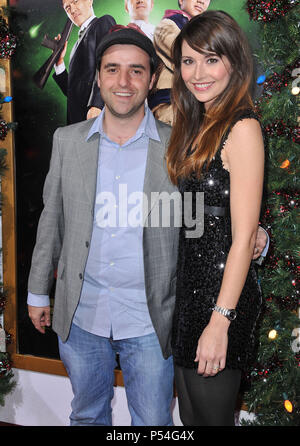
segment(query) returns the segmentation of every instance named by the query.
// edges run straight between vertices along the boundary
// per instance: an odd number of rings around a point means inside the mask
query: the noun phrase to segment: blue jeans
[[[172,356],[165,360],[162,355],[159,343],[155,333],[145,336],[121,340],[114,340],[95,335],[81,329],[73,323],[69,337],[64,344],[59,337],[59,347],[60,355],[70,378],[74,395],[72,402],[72,412],[70,418],[70,425],[112,425],[112,412],[111,403],[114,393],[113,387],[114,381],[114,369],[116,365],[116,354],[118,351],[126,393],[129,411],[131,416],[133,426],[169,426],[173,425],[171,413],[171,404],[173,396],[173,365]]]

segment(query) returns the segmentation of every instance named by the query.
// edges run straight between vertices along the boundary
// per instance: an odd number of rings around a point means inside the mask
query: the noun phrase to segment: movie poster
[[[33,81],[34,75],[51,55],[52,50],[41,45],[45,33],[51,39],[61,33],[68,19],[62,5],[62,0],[11,0],[9,6],[16,9],[11,22],[19,38],[19,43],[17,52],[12,61],[14,108],[14,120],[18,125],[15,136],[17,204],[18,298],[18,337],[19,353],[54,358],[58,358],[57,337],[50,327],[44,335],[39,334],[34,328],[27,314],[27,283],[39,217],[43,207],[42,198],[43,185],[49,166],[53,133],[57,127],[66,125],[66,98],[52,77],[53,68],[42,90]],[[254,52],[257,45],[256,39],[256,25],[249,21],[249,16],[245,8],[245,0],[211,0],[209,9],[218,9],[226,11],[237,20],[248,36]],[[117,23],[125,25],[131,21],[123,0],[94,0],[93,5],[95,14],[98,18],[105,14],[111,15]],[[154,0],[154,5],[149,17],[149,22],[155,26],[161,19],[166,9],[178,9],[178,0]],[[65,63],[67,70],[72,49],[78,38],[78,28],[74,25],[69,36]],[[52,294],[51,299],[52,305],[54,298]]]

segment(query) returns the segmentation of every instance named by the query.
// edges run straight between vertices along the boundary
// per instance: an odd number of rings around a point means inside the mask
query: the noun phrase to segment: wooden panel
[[[27,355],[22,355],[16,353],[12,355],[13,367],[20,369],[30,370],[33,371],[58,375],[64,376],[68,376],[65,368],[62,361],[48,358],[44,358]],[[121,370],[115,370],[115,379],[114,386],[124,386],[124,384]]]
[[[6,164],[8,168],[5,175],[2,179],[1,188],[3,198],[2,215],[2,236],[3,244],[2,248],[3,260],[3,283],[8,297],[4,315],[4,324],[5,330],[11,334],[12,338],[12,342],[8,347],[8,351],[12,353],[17,352],[17,327],[16,294],[17,284],[16,261],[16,220],[15,179],[14,136],[12,131],[9,131],[7,136],[1,146],[7,150]],[[0,64],[5,70],[6,74],[6,91],[1,94],[5,95],[13,96],[11,77],[11,70],[10,61],[1,59]],[[3,118],[8,123],[13,121],[12,104],[4,104],[1,113]],[[7,6],[7,0],[0,0],[0,6]]]

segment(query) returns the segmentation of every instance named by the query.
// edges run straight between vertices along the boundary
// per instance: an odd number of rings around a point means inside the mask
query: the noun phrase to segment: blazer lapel
[[[84,38],[85,35],[92,24],[96,21],[97,21],[97,17],[96,16],[82,32],[80,35],[80,36],[75,43],[71,51],[69,59],[69,64],[70,64],[75,53],[79,45]]]
[[[81,173],[85,187],[86,194],[91,205],[94,206],[95,196],[96,191],[97,173],[98,164],[99,148],[99,142],[100,136],[97,132],[89,138],[89,140],[77,145],[77,151]]]
[[[152,139],[150,139],[149,144],[144,183],[144,192],[148,199],[148,203],[144,203],[148,206],[144,210],[144,217],[146,220],[155,204],[158,199],[158,194],[154,195],[153,192],[157,192],[160,193],[163,189],[164,184],[167,179],[167,175],[165,167],[165,147],[163,143]]]

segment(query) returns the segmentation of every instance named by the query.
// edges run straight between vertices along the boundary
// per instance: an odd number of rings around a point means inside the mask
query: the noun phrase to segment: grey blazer
[[[93,225],[99,143],[99,134],[95,134],[86,142],[88,133],[94,121],[94,119],[57,129],[54,135],[50,167],[44,186],[44,208],[40,218],[29,278],[28,291],[35,294],[49,294],[52,286],[56,269],[57,273],[53,325],[54,329],[64,342],[68,337],[73,317],[80,298],[84,274],[92,233]],[[151,226],[151,215],[162,207],[158,196],[154,201],[151,192],[165,192],[172,194],[176,189],[170,182],[167,175],[164,155],[170,133],[170,127],[159,121],[155,121],[162,143],[150,139],[145,173],[144,192],[148,198],[149,207],[146,213],[143,234],[143,246],[146,294],[149,311],[153,325],[159,339],[163,354],[165,358],[171,355],[170,337],[175,298],[175,286],[179,228],[174,226],[174,210],[172,207],[170,217],[171,227],[164,227],[161,223],[156,227]]]

